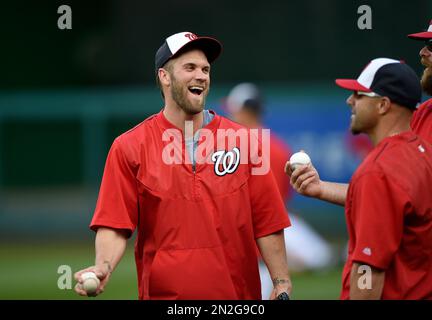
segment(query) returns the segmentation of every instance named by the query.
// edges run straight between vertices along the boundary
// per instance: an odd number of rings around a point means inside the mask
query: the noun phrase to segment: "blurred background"
[[[176,32],[187,31],[216,37],[224,44],[224,52],[212,67],[212,84],[207,107],[223,114],[222,104],[232,86],[245,81],[257,83],[263,91],[266,103],[265,124],[281,137],[295,152],[302,148],[309,154],[323,179],[347,182],[370,147],[364,136],[352,137],[349,131],[350,111],[344,102],[348,94],[334,85],[334,78],[356,77],[369,60],[382,56],[406,60],[420,75],[422,70],[418,57],[421,44],[407,39],[406,34],[426,29],[432,14],[432,2],[428,0],[394,1],[299,0],[287,1],[190,0],[178,1],[79,1],[11,1],[0,4],[1,65],[0,90],[0,299],[79,299],[71,290],[60,290],[57,285],[59,265],[69,265],[73,272],[94,263],[94,234],[88,228],[94,209],[106,155],[114,138],[161,109],[163,103],[154,81],[154,54],[166,37]],[[296,195],[287,206],[302,217],[335,248],[335,261],[329,269],[293,273],[294,299],[338,299],[341,270],[347,238],[343,208]],[[105,293],[96,299],[137,299],[137,292],[132,240],[128,250]],[[72,10],[72,30],[60,30],[57,25],[59,5],[68,4]],[[357,23],[361,15],[356,11],[364,3],[372,8],[372,30],[359,30]]]

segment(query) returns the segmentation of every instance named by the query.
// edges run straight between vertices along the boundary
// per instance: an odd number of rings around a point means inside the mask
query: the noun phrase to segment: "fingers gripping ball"
[[[290,159],[291,170],[293,171],[300,165],[306,165],[312,162],[309,156],[304,152],[297,152],[292,155]]]
[[[99,287],[100,281],[94,272],[86,272],[81,275],[81,277],[83,281],[82,286],[88,295],[93,295],[95,294],[98,287]]]

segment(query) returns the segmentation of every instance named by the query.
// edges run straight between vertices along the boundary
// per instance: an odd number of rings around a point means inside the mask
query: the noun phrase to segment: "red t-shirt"
[[[414,132],[422,138],[428,142],[432,144],[432,99],[429,99],[420,105],[414,113],[411,122],[411,127]]]
[[[381,299],[432,299],[432,198],[431,194],[432,178],[432,146],[410,131],[383,139],[370,153],[354,174],[349,186],[345,211],[349,237],[349,251],[343,274],[343,282],[341,299],[349,299],[350,275],[353,262],[363,263],[385,271],[385,281]]]
[[[135,247],[135,255],[138,277],[139,299],[261,299],[260,282],[254,240],[288,227],[290,223],[271,171],[264,175],[251,175],[255,162],[240,163],[234,172],[217,176],[214,163],[197,163],[194,172],[191,164],[183,161],[188,157],[182,132],[166,119],[162,112],[152,116],[131,130],[116,138],[108,155],[94,217],[90,226],[94,230],[102,226],[127,230],[131,233],[138,229]],[[173,140],[165,135],[170,130],[178,132],[182,142],[169,152],[182,151],[183,162],[176,164],[167,164],[162,158],[163,151]],[[216,114],[206,128],[216,136],[216,129],[247,129]],[[217,142],[207,139],[201,140],[199,147],[206,142],[211,149],[206,156],[211,158],[213,152],[226,139],[218,138]],[[236,140],[240,153],[246,152],[244,146]],[[228,158],[227,167],[232,168]]]

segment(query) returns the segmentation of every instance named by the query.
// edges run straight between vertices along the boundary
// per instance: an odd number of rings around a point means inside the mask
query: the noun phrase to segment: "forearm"
[[[127,239],[126,234],[122,230],[106,228],[99,228],[96,235],[95,246],[96,254],[95,265],[100,266],[106,264],[111,272],[112,272],[120,261],[125,251],[127,244]]]
[[[351,270],[350,281],[350,300],[376,300],[381,299],[384,284],[385,276],[385,272],[365,264],[354,263]],[[360,267],[364,267],[362,268],[359,270]]]
[[[328,182],[322,181],[321,184],[322,182],[321,190],[322,190],[321,194],[318,198],[325,201],[335,204],[343,206],[345,206],[346,198],[347,196],[348,184]]]
[[[291,285],[288,267],[284,238],[284,234],[283,230],[257,239],[257,243],[262,257],[267,267],[270,274],[272,280],[278,279],[281,280],[288,280],[281,283],[284,288],[290,293],[291,291]]]

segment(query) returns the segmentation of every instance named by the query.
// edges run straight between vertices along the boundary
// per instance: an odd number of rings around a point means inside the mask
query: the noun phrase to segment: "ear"
[[[165,69],[163,68],[159,68],[158,73],[159,80],[161,84],[166,86],[170,86],[171,81],[169,72]]]
[[[378,112],[379,114],[384,115],[388,113],[390,111],[391,107],[391,100],[387,97],[382,97],[378,99],[380,100],[379,101],[377,106]]]

